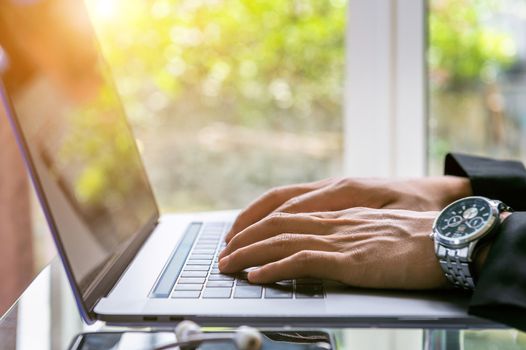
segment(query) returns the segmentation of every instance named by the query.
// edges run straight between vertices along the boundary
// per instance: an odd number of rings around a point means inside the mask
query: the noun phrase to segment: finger
[[[240,249],[219,261],[219,269],[224,273],[232,273],[237,272],[249,267],[259,266],[285,258],[303,250],[322,251],[332,251],[332,246],[320,236],[295,234],[282,234],[277,236],[261,241]]]
[[[264,240],[282,233],[289,232],[303,234],[321,234],[323,235],[331,233],[330,226],[326,225],[321,218],[303,214],[274,213],[250,226],[233,237],[223,251],[219,255],[220,259],[243,247],[247,246],[256,242]]]
[[[315,251],[304,250],[278,261],[267,264],[248,273],[248,278],[251,283],[266,284],[289,279],[302,278],[317,278],[335,280],[342,280],[341,262],[342,254],[337,252]]]
[[[282,214],[295,215],[307,215],[313,222],[317,222],[322,228],[319,232],[322,234],[330,234],[336,232],[341,225],[352,225],[352,227],[356,227],[361,226],[369,222],[374,221],[375,213],[379,210],[375,209],[358,207],[354,207],[354,208],[332,211],[311,212],[299,214],[282,213]]]
[[[277,208],[275,211],[291,213],[322,212],[339,210],[353,206],[353,201],[347,193],[336,186],[325,186],[290,199]]]
[[[308,183],[280,187],[273,189],[267,192],[253,202],[238,215],[231,229],[224,239],[228,242],[235,235],[247,227],[260,220],[272,212],[285,202],[294,197],[317,189],[325,186],[334,181],[333,179],[327,179],[316,182]]]

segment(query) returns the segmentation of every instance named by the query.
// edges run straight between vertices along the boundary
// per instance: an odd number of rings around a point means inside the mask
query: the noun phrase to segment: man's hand
[[[249,272],[248,277],[249,281],[255,283],[269,283],[287,279],[309,277],[335,280],[352,286],[378,288],[417,289],[439,288],[449,286],[434,254],[433,241],[429,237],[437,212],[422,212],[393,209],[354,208],[341,211],[293,214],[277,212],[242,230],[229,243],[221,255],[219,269],[225,273],[233,273],[248,268],[261,266]]]
[[[467,178],[448,176],[406,180],[366,179],[347,178],[343,179],[331,179],[310,183],[279,187],[269,191],[256,200],[240,213],[231,230],[226,237],[227,243],[240,232],[274,212],[297,213],[336,211],[356,207],[404,209],[418,211],[439,211],[454,200],[471,195],[471,185]]]

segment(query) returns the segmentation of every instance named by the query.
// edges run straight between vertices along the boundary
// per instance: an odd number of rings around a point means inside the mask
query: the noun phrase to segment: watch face
[[[468,240],[483,230],[485,230],[488,225],[494,221],[494,217],[490,203],[484,199],[476,197],[471,197],[456,202],[449,206],[438,218],[435,225],[435,229],[442,239],[449,241],[464,241]]]

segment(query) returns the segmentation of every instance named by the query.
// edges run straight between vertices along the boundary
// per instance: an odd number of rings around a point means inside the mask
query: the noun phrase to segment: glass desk
[[[60,261],[56,259],[42,271],[26,290],[21,297],[0,320],[0,349],[5,350],[44,350],[67,349],[74,336],[81,332],[101,330],[123,330],[123,328],[108,327],[102,321],[88,326],[81,320]],[[414,350],[471,349],[475,350],[496,349],[526,349],[526,334],[512,329],[484,330],[401,329],[361,329],[354,328],[328,330],[334,337],[337,349],[363,349]]]

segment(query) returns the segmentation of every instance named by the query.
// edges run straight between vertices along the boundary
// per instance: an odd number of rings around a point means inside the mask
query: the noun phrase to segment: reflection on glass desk
[[[60,261],[56,259],[40,273],[10,310],[0,319],[0,350],[32,350],[36,349],[45,350],[66,349],[78,333],[91,331],[126,330],[125,328],[110,327],[101,322],[88,326],[82,322]],[[526,349],[526,334],[513,329],[483,330],[406,329],[405,329],[354,329],[334,329],[329,331],[334,337],[337,349],[364,349],[415,350],[470,349],[477,350],[504,349],[508,350],[519,349]],[[151,329],[139,328],[146,331]]]

